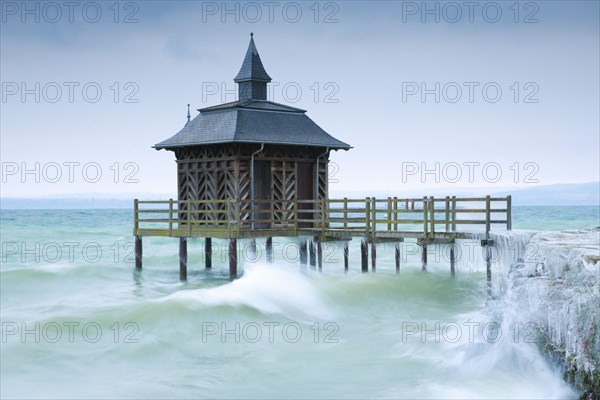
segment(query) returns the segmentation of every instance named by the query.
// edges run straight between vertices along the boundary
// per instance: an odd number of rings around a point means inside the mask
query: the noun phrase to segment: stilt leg
[[[252,261],[250,262],[254,262],[258,261],[257,258],[257,254],[256,239],[254,238],[250,240],[250,256]]]
[[[349,244],[348,242],[344,242],[344,270],[347,272],[349,268]]]
[[[232,279],[237,277],[237,239],[229,239],[228,241],[229,269],[230,278],[232,278]]]
[[[212,268],[212,239],[210,238],[205,238],[205,250],[204,248],[205,256],[205,268],[209,269]]]
[[[488,297],[492,297],[492,281],[491,260],[491,248],[490,246],[486,246],[486,264],[487,286],[487,291]]]
[[[309,246],[309,253],[310,265],[311,269],[315,269],[316,263],[316,258],[314,242],[312,241],[310,241]]]
[[[187,238],[185,237],[180,237],[179,240],[179,250],[180,272],[180,280],[187,280]]]
[[[373,241],[371,244],[371,266],[372,272],[375,272],[376,270],[376,255],[377,257],[376,245]]]
[[[400,259],[401,261],[400,255],[401,257],[400,248],[400,243],[397,243],[395,247],[395,260],[396,270],[396,274],[399,274],[400,272]]]
[[[135,241],[134,245],[135,249],[135,268],[140,269],[142,268],[142,237],[140,236],[135,236]]]
[[[307,242],[308,241],[304,240],[300,242],[299,247],[300,264],[306,266],[307,264]]]
[[[422,264],[422,270],[425,271],[427,270],[427,243],[426,245],[423,241],[422,246],[422,258],[421,256]]]
[[[272,237],[268,237],[266,240],[266,252],[267,262],[272,263],[273,261],[273,246]]]
[[[322,272],[323,256],[322,245],[321,241],[318,241],[317,244],[317,256],[318,270]]]
[[[454,244],[452,244],[450,248],[450,262],[451,272],[451,276],[455,277],[455,257]]]
[[[361,244],[361,268],[362,272],[368,272],[368,246],[367,241],[366,239],[362,239]]]

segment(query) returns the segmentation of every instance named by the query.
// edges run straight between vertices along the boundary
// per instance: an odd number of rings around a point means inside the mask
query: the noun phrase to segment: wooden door
[[[297,196],[298,200],[314,200],[314,163],[310,162],[298,162],[297,167]],[[299,212],[298,219],[305,220],[314,219],[314,214],[307,212]],[[298,210],[314,209],[316,204],[306,204],[298,203]],[[313,227],[313,222],[299,222],[298,225],[301,228],[308,228]]]

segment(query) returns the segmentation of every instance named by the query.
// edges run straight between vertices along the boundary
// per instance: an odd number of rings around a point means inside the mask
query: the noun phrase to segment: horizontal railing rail
[[[501,197],[460,198],[448,197],[399,198],[329,199],[307,200],[294,199],[282,200],[237,200],[233,199],[211,200],[134,200],[134,236],[148,230],[158,235],[176,236],[201,234],[210,231],[223,231],[230,235],[253,230],[286,230],[293,234],[318,231],[345,231],[373,236],[380,232],[420,232],[425,238],[434,236],[439,232],[457,232],[458,227],[485,225],[485,232],[489,233],[492,225],[503,224],[509,231],[512,227],[512,215],[511,196]]]

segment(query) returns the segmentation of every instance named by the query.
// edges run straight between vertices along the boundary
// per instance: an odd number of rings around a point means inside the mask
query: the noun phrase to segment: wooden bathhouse
[[[177,134],[153,146],[158,150],[164,149],[174,152],[177,164],[178,196],[182,211],[186,211],[187,200],[241,200],[242,219],[259,219],[264,222],[253,223],[253,228],[266,228],[280,221],[289,220],[289,206],[297,200],[316,200],[328,198],[328,173],[329,153],[334,150],[349,150],[351,146],[331,136],[307,116],[305,110],[267,100],[267,86],[271,79],[264,67],[252,36],[240,69],[234,80],[238,86],[238,100],[198,110],[199,114],[188,122]],[[226,213],[195,213],[195,211],[209,211],[211,207],[224,209],[227,204],[216,202],[191,203],[194,219],[227,218]],[[275,210],[258,213],[243,213],[250,208],[269,210],[275,204]]]

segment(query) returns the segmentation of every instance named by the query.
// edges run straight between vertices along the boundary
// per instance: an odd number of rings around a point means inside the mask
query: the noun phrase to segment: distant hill
[[[505,191],[494,193],[491,195],[504,196],[512,194],[514,205],[595,205],[600,205],[600,182],[593,182],[581,184],[559,184],[521,189],[510,191]]]
[[[474,189],[462,188],[458,189],[412,190],[401,193],[395,193],[390,195],[417,197],[425,195],[443,196],[447,195],[468,196],[481,196],[488,193],[494,196],[505,196],[509,194],[513,195],[513,205],[520,206],[536,205],[540,206],[575,205],[600,205],[600,181],[580,184],[559,184],[533,187],[524,189],[506,189],[502,191],[490,193],[484,189]],[[79,194],[30,198],[6,197],[0,198],[0,209],[98,209],[131,208],[135,197],[142,199],[166,199],[177,196],[166,194],[156,194],[148,193],[134,194],[130,193],[116,194],[95,194]],[[391,194],[383,192],[372,192],[354,191],[350,193],[342,193],[332,192],[330,197],[356,197],[375,196],[384,198]]]

